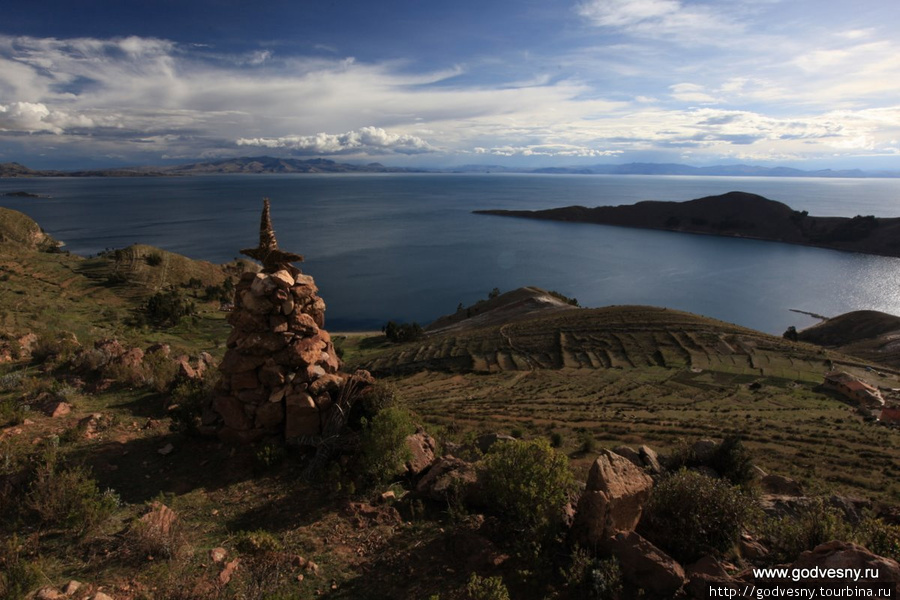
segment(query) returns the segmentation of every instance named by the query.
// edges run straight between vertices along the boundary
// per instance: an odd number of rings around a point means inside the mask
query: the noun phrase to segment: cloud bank
[[[644,159],[720,162],[729,160],[806,161],[896,155],[900,133],[900,44],[878,27],[823,28],[808,22],[771,26],[776,2],[659,0],[584,0],[571,5],[568,34],[554,52],[535,57],[527,43],[508,56],[424,64],[414,60],[370,60],[341,55],[337,46],[315,55],[290,54],[277,45],[239,52],[145,37],[55,39],[0,35],[0,160],[23,160],[22,156],[90,156],[134,163],[246,155],[249,148],[271,154],[369,159],[383,157],[398,164],[455,164],[481,154],[531,164]]]

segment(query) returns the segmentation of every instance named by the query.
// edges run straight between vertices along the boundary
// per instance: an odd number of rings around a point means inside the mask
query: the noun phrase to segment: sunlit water
[[[0,192],[24,190],[53,197],[37,199],[0,197],[0,205],[26,212],[74,253],[86,254],[142,242],[201,259],[222,262],[238,256],[238,249],[257,245],[260,198],[269,196],[280,247],[306,255],[302,270],[314,276],[327,303],[328,328],[335,330],[379,328],[388,319],[425,322],[484,297],[494,286],[506,290],[530,284],[575,296],[582,305],[649,304],[687,310],[780,335],[788,325],[804,327],[816,321],[788,309],[832,315],[860,308],[900,314],[900,260],[759,241],[591,225],[472,215],[475,208],[537,209],[576,204],[588,206],[626,204],[648,199],[684,200],[736,190],[756,193],[818,216],[900,216],[900,180],[852,180],[696,177],[385,174],[381,175],[223,176],[147,179],[0,179]]]

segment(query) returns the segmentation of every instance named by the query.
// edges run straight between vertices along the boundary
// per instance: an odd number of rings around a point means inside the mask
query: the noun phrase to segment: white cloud
[[[618,27],[632,25],[652,19],[658,19],[677,12],[682,8],[678,0],[591,0],[580,3],[577,9],[579,14],[598,26],[607,26]]]
[[[680,83],[669,86],[671,91],[671,96],[675,99],[684,102],[692,103],[709,104],[717,103],[718,99],[711,95],[705,92],[705,88],[701,85],[690,83]]]
[[[285,136],[277,138],[239,138],[236,143],[240,146],[256,146],[270,148],[288,149],[296,153],[314,155],[359,154],[382,154],[386,153],[417,154],[436,151],[429,143],[422,139],[412,135],[391,133],[376,127],[364,127],[357,130],[339,134],[320,133],[306,136]]]
[[[21,102],[14,102],[8,105],[0,105],[0,131],[36,133],[34,132],[48,132],[61,135],[67,128],[88,128],[94,126],[94,122],[89,118],[83,115],[74,115],[63,111],[51,110],[45,105],[41,103]]]

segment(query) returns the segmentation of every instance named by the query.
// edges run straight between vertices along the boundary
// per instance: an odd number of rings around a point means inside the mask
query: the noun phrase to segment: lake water
[[[195,258],[223,262],[238,256],[238,249],[257,245],[261,197],[272,198],[272,213],[280,247],[306,256],[301,268],[315,278],[328,305],[327,324],[330,330],[376,329],[389,319],[424,323],[484,297],[494,286],[504,291],[530,284],[576,297],[582,305],[645,304],[682,309],[780,335],[790,324],[802,328],[817,321],[789,310],[796,309],[831,316],[851,310],[873,309],[900,315],[900,260],[768,242],[613,227],[473,215],[475,209],[538,209],[577,204],[589,206],[627,204],[646,199],[681,201],[736,190],[756,193],[818,216],[900,216],[900,180],[614,176],[423,174],[380,174],[376,175],[253,175],[170,178],[0,179],[0,193],[21,190],[52,196],[39,199],[0,197],[0,205],[25,212],[74,253],[85,255],[134,243],[150,244]]]

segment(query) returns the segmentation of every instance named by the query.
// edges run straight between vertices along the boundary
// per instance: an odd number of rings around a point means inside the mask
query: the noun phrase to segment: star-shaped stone
[[[260,240],[258,248],[244,249],[239,252],[263,263],[264,271],[271,272],[283,269],[293,262],[303,262],[303,256],[279,250],[271,221],[270,212],[270,201],[265,197],[260,226]]]

